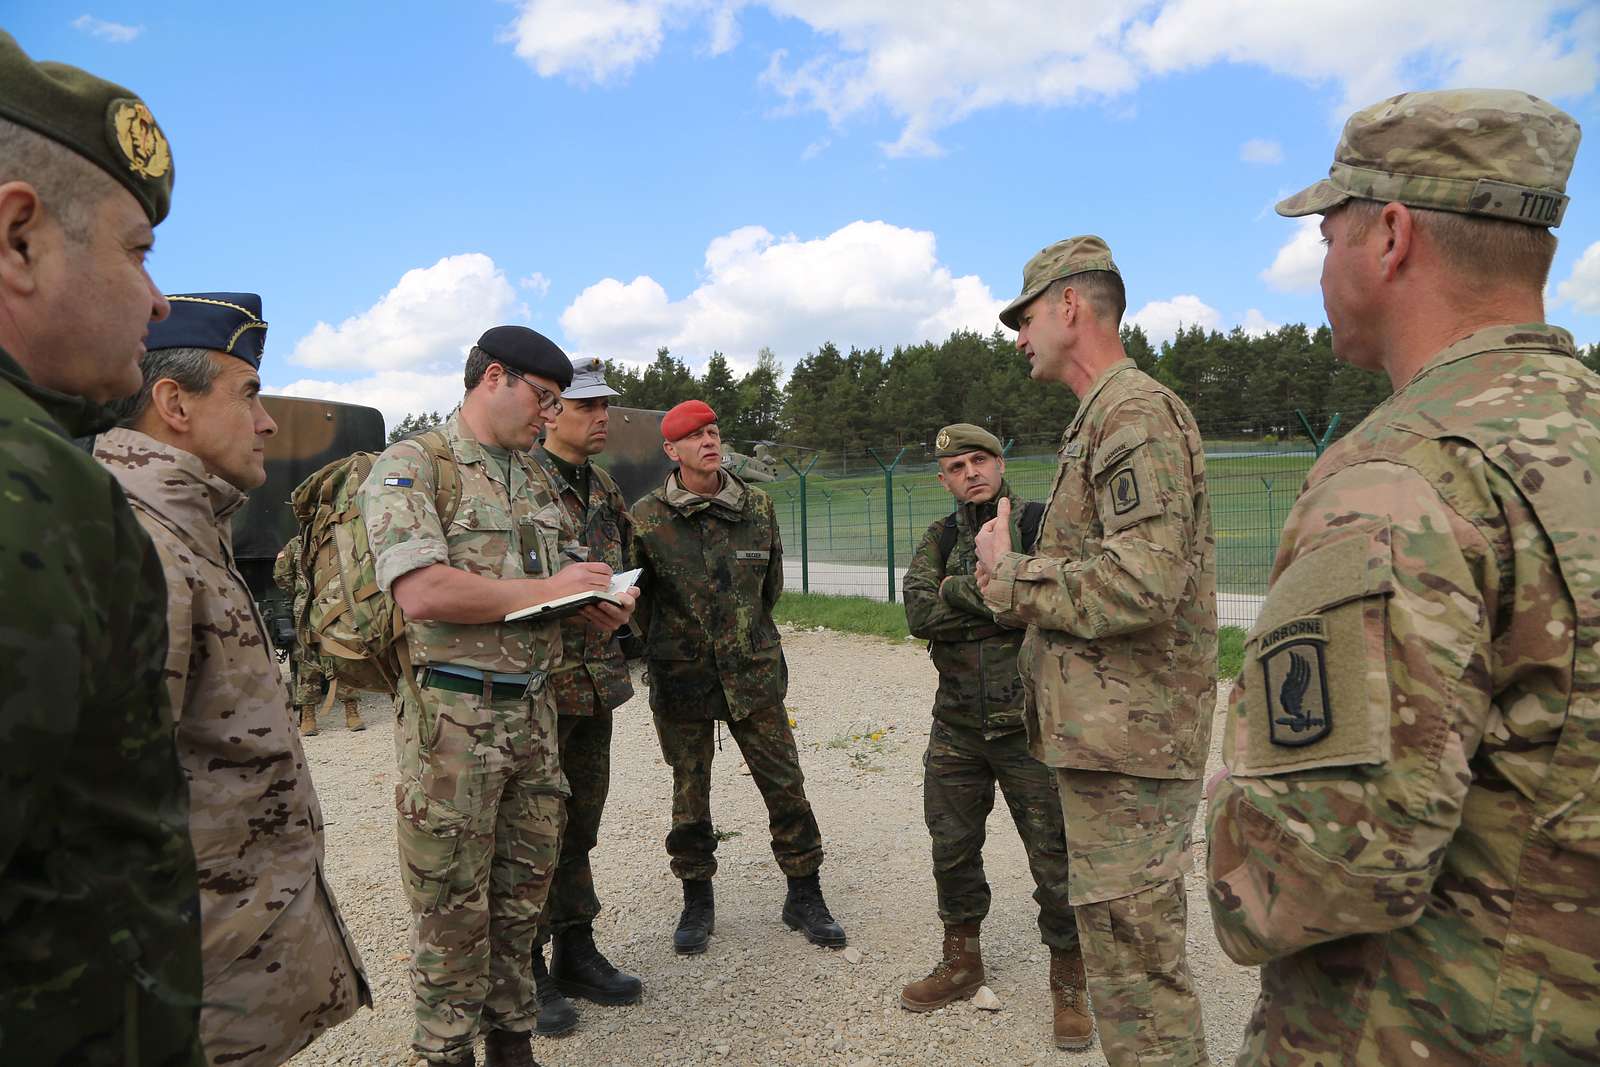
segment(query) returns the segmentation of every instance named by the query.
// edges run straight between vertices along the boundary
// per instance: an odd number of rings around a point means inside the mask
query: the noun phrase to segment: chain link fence
[[[783,532],[787,589],[898,601],[905,568],[931,524],[951,514],[955,500],[937,481],[938,468],[929,448],[917,445],[858,452],[803,453],[784,448],[779,479],[761,485],[773,498]],[[1251,627],[1264,595],[1282,526],[1313,462],[1341,431],[1360,421],[1337,413],[1306,414],[1298,419],[1263,418],[1254,425],[1206,427],[1206,462],[1216,548],[1220,625]],[[1026,499],[1046,501],[1054,483],[1057,440],[1009,441],[1005,477],[1013,491]],[[1259,425],[1281,426],[1300,422],[1302,432],[1290,435],[1256,432]]]

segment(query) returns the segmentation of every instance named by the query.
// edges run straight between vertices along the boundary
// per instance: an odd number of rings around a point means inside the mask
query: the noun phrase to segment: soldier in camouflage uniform
[[[539,1011],[531,963],[538,921],[555,868],[566,792],[557,749],[555,701],[546,680],[562,656],[559,622],[504,622],[505,615],[561,596],[606,589],[612,571],[603,562],[575,563],[560,570],[563,517],[553,489],[527,453],[570,381],[571,364],[554,343],[526,327],[502,326],[486,331],[467,358],[464,401],[439,430],[457,466],[459,500],[440,503],[433,455],[414,439],[397,442],[380,455],[359,494],[380,586],[392,593],[406,620],[406,653],[416,669],[397,698],[398,834],[404,887],[413,913],[411,978],[417,1016],[412,1045],[429,1063],[473,1064],[473,1037],[484,1030],[489,1067],[524,1067],[533,1063],[529,1037]],[[633,597],[625,595],[626,610],[586,607],[586,618],[603,631],[626,623]]]
[[[633,696],[633,689],[618,637],[595,629],[579,617],[562,620],[563,658],[549,683],[556,700],[561,767],[570,788],[558,867],[548,896],[546,920],[534,961],[541,1005],[537,1031],[545,1036],[566,1032],[576,1024],[576,1011],[563,993],[603,1004],[631,1004],[642,996],[641,980],[614,967],[593,943],[593,923],[601,910],[590,865],[609,788],[612,711]],[[608,436],[610,397],[620,395],[606,384],[601,360],[590,358],[574,363],[572,383],[563,395],[563,409],[547,428],[543,446],[532,453],[554,487],[587,559],[604,562],[615,571],[625,570],[632,551],[632,526],[623,497],[611,475],[590,460],[605,450]],[[545,972],[541,943],[553,934],[550,973]]]
[[[175,751],[163,672],[167,649],[166,588],[159,558],[114,479],[70,439],[108,428],[115,419],[103,404],[138,391],[141,339],[169,307],[143,266],[154,230],[169,210],[173,173],[170,147],[147,107],[129,91],[71,66],[34,62],[0,30],[0,254],[8,264],[0,276],[0,694],[0,1063],[81,1067],[198,1067],[201,964],[195,860],[189,836],[187,787]]]
[[[253,596],[233,560],[231,517],[266,479],[262,442],[277,429],[259,401],[259,366],[267,329],[255,294],[208,293],[169,296],[173,314],[150,328],[141,392],[119,405],[120,425],[95,439],[94,456],[116,476],[161,558],[167,586],[168,645],[166,679],[191,798],[190,824],[199,873],[204,984],[201,1029],[206,1060],[216,1067],[275,1067],[372,1000],[359,958],[324,875],[322,813],[291,712],[287,689]]]
[[[846,934],[827,909],[817,874],[823,859],[822,838],[805,792],[797,750],[784,705],[788,673],[772,611],[783,587],[781,535],[770,498],[721,467],[722,449],[715,413],[703,401],[689,400],[673,408],[661,421],[665,453],[677,465],[664,484],[633,505],[635,564],[641,568],[639,621],[645,635],[652,711],[665,759],[674,772],[673,824],[666,843],[673,873],[683,881],[684,907],[673,943],[680,955],[704,952],[714,927],[713,883],[717,839],[709,811],[714,721],[727,723],[768,809],[773,853],[790,884],[781,918],[820,946],[843,947]]]
[[[1127,299],[1120,275],[1103,240],[1083,235],[1042,249],[1025,267],[1023,291],[1000,315],[1029,359],[1033,378],[1064,382],[1082,399],[1062,439],[1058,472],[1034,552],[1011,551],[1006,502],[977,538],[981,588],[998,621],[1029,625],[1019,666],[1030,689],[1025,718],[1033,753],[1056,770],[1070,857],[1069,890],[1082,945],[1082,963],[1104,1054],[1111,1065],[1208,1065],[1200,1008],[1186,960],[1184,883],[1216,695],[1215,558],[1202,441],[1182,400],[1136,368],[1123,351],[1118,330]]]
[[[318,734],[317,713],[327,686],[337,687],[337,681],[328,679],[315,655],[297,642],[292,652],[294,659],[294,682],[292,699],[302,735],[311,736]],[[309,583],[299,565],[301,539],[297,534],[280,551],[275,559],[273,574],[275,584],[292,598],[292,610],[297,621],[303,618],[309,591]],[[357,698],[352,691],[341,696],[348,730],[357,731],[366,729],[360,718]]]
[[[1574,119],[1543,101],[1511,90],[1404,93],[1358,112],[1347,122],[1328,178],[1277,205],[1282,215],[1324,214],[1323,292],[1337,357],[1389,375],[1396,392],[1317,462],[1285,526],[1268,595],[1245,645],[1245,664],[1228,713],[1223,753],[1229,772],[1210,800],[1208,868],[1213,919],[1223,947],[1238,962],[1262,965],[1262,987],[1238,1063],[1569,1067],[1600,1062],[1600,602],[1600,380],[1575,360],[1572,336],[1543,322],[1543,294],[1580,133]]]
[[[1078,1050],[1091,1044],[1093,1028],[1078,966],[1079,940],[1068,892],[1068,864],[1062,810],[1052,770],[1029,753],[1023,723],[1024,688],[1016,666],[1024,630],[999,624],[977,588],[975,535],[995,514],[1000,500],[1009,501],[1017,546],[1026,550],[1037,531],[1040,505],[1027,506],[1004,482],[1005,463],[999,440],[978,426],[958,423],[941,429],[935,441],[940,481],[959,502],[955,512],[930,524],[902,583],[910,633],[926,640],[940,677],[923,777],[925,817],[932,838],[934,873],[945,932],[942,959],[929,976],[906,987],[900,997],[904,1008],[926,1012],[975,993],[985,982],[978,935],[992,898],[981,854],[998,781],[1024,846],[1034,879],[1041,937],[1052,951],[1052,1035],[1058,1047]],[[1027,532],[1020,528],[1025,512],[1034,518]]]

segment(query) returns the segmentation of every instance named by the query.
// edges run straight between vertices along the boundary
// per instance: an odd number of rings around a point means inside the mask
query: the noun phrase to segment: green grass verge
[[[1224,626],[1219,629],[1218,638],[1218,669],[1219,679],[1228,680],[1236,678],[1242,668],[1243,651],[1246,632],[1243,628],[1232,626]]]
[[[774,618],[778,623],[802,627],[821,627],[851,633],[873,635],[893,640],[904,640],[909,634],[903,606],[898,603],[887,603],[864,597],[842,596],[785,591],[775,607]]]

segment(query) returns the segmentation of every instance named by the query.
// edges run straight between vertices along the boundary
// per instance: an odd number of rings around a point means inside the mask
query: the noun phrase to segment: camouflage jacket
[[[270,927],[275,939],[305,939],[305,930],[280,928],[279,916],[297,893],[316,892],[324,861],[324,821],[290,705],[290,696],[252,595],[233,558],[230,516],[246,503],[244,493],[206,471],[197,457],[131,429],[113,429],[96,438],[94,457],[116,477],[159,554],[166,580],[168,639],[165,679],[177,727],[178,752],[189,784],[191,833],[199,874],[203,959],[207,985],[257,943]],[[359,969],[361,956],[339,918],[346,949]],[[316,1000],[302,1004],[310,1015]]]
[[[559,714],[586,715],[607,714],[633,696],[633,690],[620,643],[615,634],[603,636],[580,617],[572,616],[561,621],[563,648],[561,667],[552,675],[551,682]],[[588,501],[583,501],[540,447],[531,452],[557,493],[571,527],[577,532],[577,540],[588,549],[588,560],[607,563],[615,573],[628,569],[632,551],[632,524],[622,494],[609,474],[593,463],[589,464],[590,478]]]
[[[377,459],[359,494],[380,588],[388,593],[395,579],[418,568],[441,563],[490,578],[548,577],[557,569],[563,524],[563,510],[538,465],[526,453],[510,452],[509,474],[504,462],[478,444],[457,411],[442,426],[456,461],[461,483],[460,501],[447,531],[436,511],[434,460],[422,446],[408,439],[394,443]],[[406,621],[409,654],[414,665],[453,664],[489,671],[516,673],[554,669],[561,659],[559,622],[467,624]]]
[[[1063,437],[1058,470],[1033,556],[1012,553],[1001,557],[985,597],[1000,621],[1029,624],[1020,664],[1031,698],[1025,715],[1032,753],[1048,765],[1159,778],[1197,779],[1205,766],[1216,693],[1216,637],[1215,556],[1202,441],[1190,412],[1172,392],[1123,360],[1105,371],[1085,398]]]
[[[1284,529],[1269,593],[1245,646],[1245,663],[1227,719],[1224,754],[1232,773],[1212,798],[1209,819],[1209,897],[1220,942],[1235,960],[1263,964],[1262,989],[1240,1062],[1563,1066],[1600,1062],[1600,725],[1600,379],[1577,362],[1566,331],[1534,324],[1486,328],[1445,349],[1315,465]]]
[[[714,497],[699,497],[681,488],[675,470],[663,485],[633,505],[635,565],[641,568],[641,599],[633,620],[644,634],[652,710],[666,719],[689,720],[724,717],[733,722],[760,708],[781,705],[787,690],[787,669],[772,611],[783,587],[782,544],[771,498],[724,471],[723,489]]]
[[[941,558],[941,544],[948,519],[941,518],[929,525],[903,579],[903,600],[910,633],[929,642],[929,651],[940,676],[932,716],[953,725],[978,730],[991,737],[1023,729],[1024,688],[1018,673],[1018,657],[1025,631],[998,623],[979,592],[975,575],[977,560],[975,538],[977,530],[995,516],[998,498],[1010,499],[1014,525],[1025,502],[1003,482],[995,499],[983,504],[963,504],[953,512],[958,531],[948,559]]]
[[[292,609],[296,620],[302,617],[309,592],[308,584],[299,566],[301,539],[298,534],[289,540],[279,552],[274,562],[273,577],[275,585],[292,599]]]
[[[4,710],[0,719],[0,967],[0,1062],[121,1063],[128,1034],[143,1065],[198,1065],[197,1023],[201,973],[196,876],[188,825],[189,797],[176,754],[162,673],[167,649],[166,588],[157,554],[114,480],[67,436],[92,434],[110,422],[98,407],[35,385],[9,355],[0,350],[0,685]]]

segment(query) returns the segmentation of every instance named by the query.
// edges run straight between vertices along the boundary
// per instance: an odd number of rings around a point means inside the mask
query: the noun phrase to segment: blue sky
[[[663,343],[697,370],[714,349],[745,369],[765,345],[787,366],[823,342],[890,345],[942,338],[954,327],[992,328],[994,311],[1017,292],[1022,264],[1039,247],[1072,233],[1097,232],[1108,240],[1129,284],[1130,316],[1159,340],[1182,322],[1225,328],[1323,321],[1316,281],[1320,250],[1304,225],[1273,215],[1272,202],[1325,174],[1346,113],[1400,89],[1483,84],[1527,89],[1560,103],[1592,133],[1600,128],[1600,6],[1563,0],[1459,0],[1446,21],[1435,2],[1360,0],[1317,6],[1275,0],[1091,0],[1052,12],[1034,1],[858,0],[456,0],[450,3],[9,5],[4,25],[35,58],[68,61],[128,85],[145,98],[171,139],[178,177],[172,214],[160,229],[151,271],[166,291],[245,290],[261,292],[272,329],[263,374],[269,390],[374,403],[389,416],[454,405],[463,350],[490,324],[526,322],[573,352],[644,361]],[[1600,143],[1581,148],[1552,282],[1549,319],[1600,342]]]

